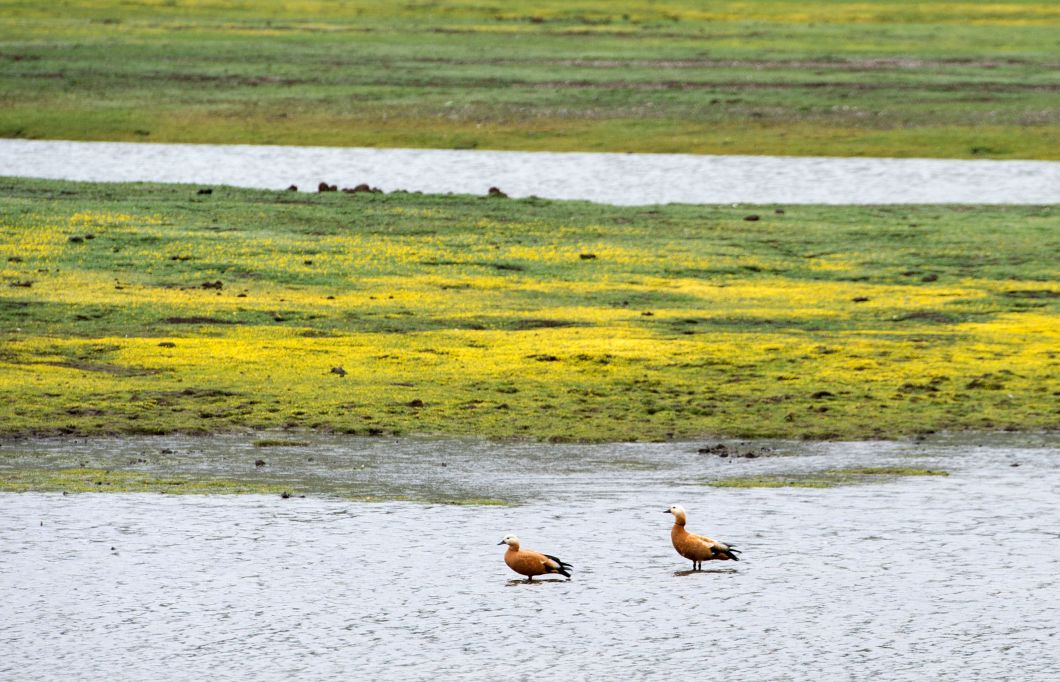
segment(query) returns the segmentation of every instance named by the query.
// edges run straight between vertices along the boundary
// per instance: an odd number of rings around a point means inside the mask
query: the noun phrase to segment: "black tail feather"
[[[570,579],[571,575],[569,571],[573,569],[573,565],[563,561],[557,557],[545,554],[545,556],[560,565],[558,569],[551,569],[555,572],[565,576]]]

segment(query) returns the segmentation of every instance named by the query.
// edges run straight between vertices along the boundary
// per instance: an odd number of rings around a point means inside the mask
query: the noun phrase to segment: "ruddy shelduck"
[[[533,576],[549,574],[560,574],[570,579],[572,566],[556,557],[525,549],[520,549],[520,539],[514,535],[506,535],[498,545],[508,545],[504,558],[506,565],[517,573],[527,576],[527,582],[533,582]]]
[[[674,515],[674,524],[671,531],[671,539],[674,547],[679,554],[693,562],[693,570],[700,570],[703,561],[718,560],[729,560],[740,561],[737,555],[740,551],[725,543],[714,540],[708,537],[691,533],[685,529],[686,519],[686,512],[680,505],[673,505],[663,513],[669,513]]]

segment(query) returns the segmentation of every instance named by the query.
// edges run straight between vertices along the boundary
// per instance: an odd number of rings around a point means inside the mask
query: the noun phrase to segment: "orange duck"
[[[680,505],[674,505],[664,512],[673,514],[675,518],[671,533],[672,544],[679,554],[693,562],[693,570],[700,570],[703,561],[718,560],[730,560],[739,561],[737,554],[741,552],[730,545],[712,539],[708,537],[691,533],[685,529],[686,519],[686,512]]]
[[[518,537],[513,535],[506,535],[499,545],[507,544],[508,548],[504,556],[505,563],[514,571],[527,577],[527,582],[533,582],[533,577],[538,575],[553,574],[560,574],[570,579],[572,566],[556,557],[525,549],[520,549],[520,541]]]

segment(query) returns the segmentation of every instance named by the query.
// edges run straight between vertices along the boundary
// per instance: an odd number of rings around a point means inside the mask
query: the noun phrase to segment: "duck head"
[[[686,513],[683,507],[679,505],[672,505],[663,513],[669,513],[674,515],[676,524],[684,526],[686,520]]]

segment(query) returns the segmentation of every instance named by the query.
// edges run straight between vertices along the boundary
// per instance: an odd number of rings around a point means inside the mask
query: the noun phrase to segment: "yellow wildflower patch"
[[[519,202],[485,204],[470,197],[311,196],[297,209],[269,209],[270,193],[231,191],[211,207],[144,215],[124,204],[150,201],[152,188],[128,189],[128,199],[98,201],[89,186],[66,185],[69,198],[48,203],[8,201],[0,223],[4,285],[0,290],[0,389],[11,398],[0,409],[6,431],[153,432],[261,427],[321,428],[367,435],[411,432],[592,440],[690,437],[706,433],[790,437],[866,437],[951,428],[1045,428],[1055,424],[1059,337],[1056,268],[1034,238],[1054,216],[1035,207],[981,209],[905,208],[893,219],[881,209],[790,207],[782,218],[761,221],[735,241],[726,226],[738,222],[743,209],[672,207],[631,219],[626,209],[559,203],[534,205],[532,218]],[[914,253],[903,239],[887,241],[887,220],[927,224]],[[838,252],[832,260],[791,254]],[[27,180],[14,189],[31,194],[37,185]]]

